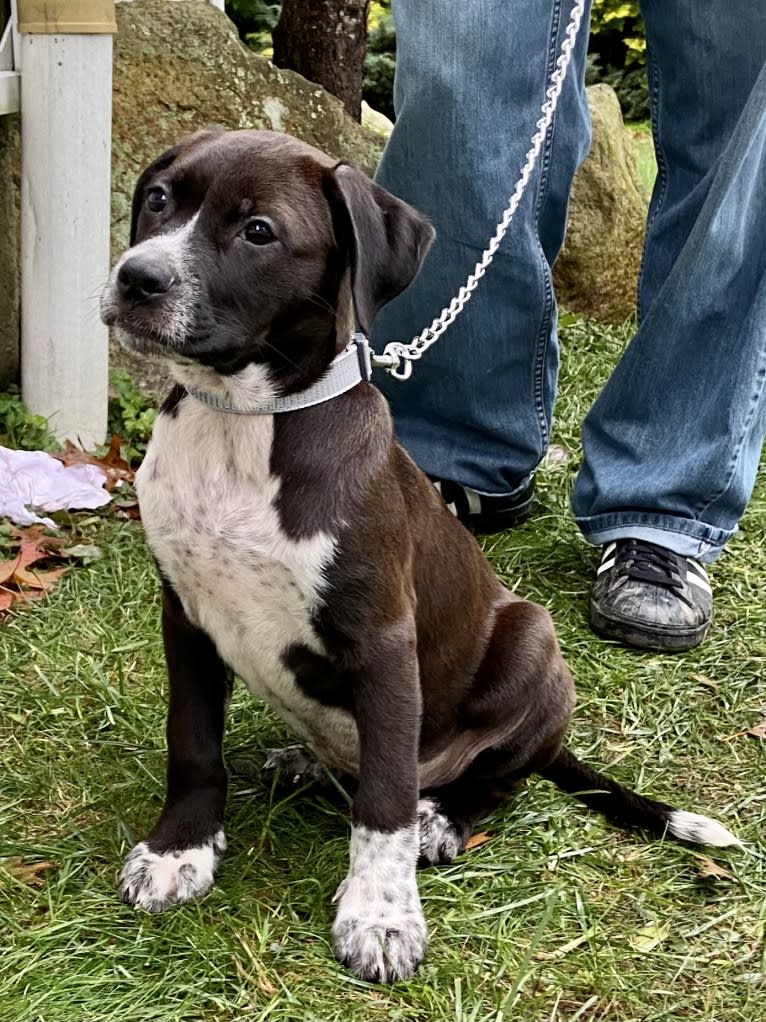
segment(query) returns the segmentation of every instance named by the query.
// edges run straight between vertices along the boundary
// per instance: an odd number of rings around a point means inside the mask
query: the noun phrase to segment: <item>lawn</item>
[[[0,1022],[233,1022],[237,1020],[352,1022],[572,1022],[576,1020],[746,1022],[764,1017],[766,911],[764,741],[745,733],[766,714],[764,582],[766,578],[766,485],[763,474],[740,531],[712,572],[716,597],[715,626],[701,650],[665,657],[626,651],[592,636],[586,624],[588,589],[597,554],[582,542],[568,512],[568,494],[579,457],[578,423],[629,334],[575,322],[565,330],[556,442],[562,456],[540,472],[540,505],[529,524],[484,543],[497,572],[514,588],[551,608],[580,693],[569,742],[578,754],[650,795],[720,818],[746,842],[748,849],[710,853],[724,876],[712,877],[697,848],[621,833],[539,779],[481,826],[490,838],[448,867],[423,871],[420,884],[430,935],[430,951],[416,979],[383,989],[359,982],[333,960],[328,941],[332,896],[345,871],[348,820],[341,804],[303,790],[280,802],[260,782],[257,766],[267,750],[289,737],[277,717],[236,690],[225,747],[232,777],[227,830],[230,845],[213,891],[203,902],[153,917],[121,905],[115,891],[121,857],[159,811],[163,790],[164,681],[155,573],[137,524],[92,516],[78,527],[106,553],[101,560],[71,571],[48,601],[13,614],[1,625],[0,848]]]

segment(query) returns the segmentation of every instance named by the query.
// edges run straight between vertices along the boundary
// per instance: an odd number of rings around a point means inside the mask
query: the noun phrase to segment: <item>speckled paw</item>
[[[463,840],[455,825],[440,809],[437,801],[431,798],[421,798],[418,803],[419,847],[421,865],[448,864],[463,850]]]

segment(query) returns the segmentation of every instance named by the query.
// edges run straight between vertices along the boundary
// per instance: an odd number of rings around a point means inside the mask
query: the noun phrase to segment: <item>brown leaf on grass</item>
[[[48,555],[36,550],[31,549],[22,543],[15,556],[7,560],[0,562],[0,585],[5,586],[13,584],[23,584],[26,571],[35,562],[45,559]]]
[[[19,545],[11,558],[0,562],[0,614],[9,611],[15,603],[36,599],[48,593],[63,574],[69,570],[68,566],[49,568],[46,563],[53,558],[61,559],[66,556],[61,550],[64,540],[45,535],[39,525],[23,529],[11,529],[12,541]]]
[[[634,950],[643,953],[647,953],[653,950],[665,940],[671,931],[670,923],[667,922],[662,924],[652,922],[645,925],[628,937],[628,943]]]
[[[696,854],[695,857],[697,864],[697,874],[700,879],[728,880],[729,881],[738,882],[736,877],[707,856],[700,854]]]
[[[469,851],[486,843],[492,838],[487,832],[480,832],[471,836],[466,843],[465,847],[465,851]]]
[[[32,569],[31,571],[24,569],[17,569],[13,577],[15,582],[20,585],[24,585],[34,590],[35,589],[46,592],[50,591],[63,574],[69,570],[69,566],[44,571]]]
[[[725,736],[720,739],[721,741],[728,742],[736,738],[747,736],[753,737],[759,739],[766,739],[766,716],[749,729],[744,729]]]
[[[122,438],[115,434],[111,439],[109,450],[104,455],[98,456],[83,450],[69,440],[65,442],[65,450],[61,452],[52,452],[52,456],[63,463],[66,467],[79,463],[83,463],[95,465],[103,471],[106,477],[105,487],[110,494],[123,481],[132,484],[134,479],[134,473],[127,462],[121,456]]]
[[[37,524],[25,527],[11,527],[11,534],[25,549],[38,551],[43,556],[65,556],[60,552],[66,543],[65,538],[49,535],[45,533],[46,526],[42,524]]]
[[[713,689],[717,689],[720,687],[720,683],[715,681],[707,676],[697,673],[691,673],[690,676],[692,679],[705,686]]]
[[[242,980],[248,984],[253,983],[267,996],[274,996],[278,990],[270,980],[267,969],[260,956],[242,934],[237,936],[249,960],[252,971],[248,971],[237,956],[233,956],[236,970]]]
[[[141,516],[138,502],[136,498],[131,499],[114,500],[112,505],[118,517],[125,518],[131,520],[140,520]]]
[[[2,860],[0,864],[5,871],[25,885],[32,886],[42,886],[45,881],[44,873],[57,867],[58,863],[51,860],[47,860],[34,863],[25,863],[20,855]]]

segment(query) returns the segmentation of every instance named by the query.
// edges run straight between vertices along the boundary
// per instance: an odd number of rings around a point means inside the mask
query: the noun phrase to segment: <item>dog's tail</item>
[[[724,825],[706,816],[678,809],[670,805],[646,798],[613,781],[581,762],[567,749],[562,747],[554,761],[547,767],[538,771],[542,776],[621,827],[644,830],[661,837],[669,834],[676,838],[696,843],[722,847],[743,845]]]

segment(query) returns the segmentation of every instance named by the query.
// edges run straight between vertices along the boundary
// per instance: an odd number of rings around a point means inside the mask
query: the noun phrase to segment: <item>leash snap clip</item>
[[[361,332],[354,332],[352,336],[352,343],[355,344],[359,367],[363,380],[368,382],[371,381],[374,364],[374,356],[368,340],[365,334]]]
[[[394,342],[386,347],[386,353],[391,360],[391,365],[388,371],[393,378],[402,381],[406,381],[412,375],[413,367],[413,361],[409,358],[405,357],[395,350],[389,354],[389,349],[393,347],[401,348],[403,346],[398,342]]]
[[[371,359],[373,368],[382,369],[397,379],[402,380],[408,379],[412,372],[412,363],[403,354],[404,345],[400,342],[395,341],[389,343],[382,354],[372,353]]]
[[[371,347],[365,334],[356,331],[352,337],[352,341],[355,345],[360,369],[363,379],[370,382],[374,369],[382,369],[398,379],[405,380],[409,378],[412,372],[412,363],[400,354],[404,346],[401,342],[392,342],[388,344],[382,354],[377,354]]]

